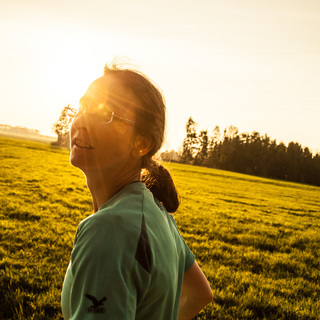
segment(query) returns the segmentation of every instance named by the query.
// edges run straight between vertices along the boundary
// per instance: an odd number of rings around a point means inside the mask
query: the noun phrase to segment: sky
[[[217,124],[222,130],[231,125],[236,126],[240,133],[258,131],[262,135],[266,134],[279,143],[297,142],[315,152],[320,152],[320,1],[316,0],[196,0],[164,0],[160,1],[144,0],[54,0],[0,0],[0,95],[1,99],[0,123],[37,129],[44,135],[53,135],[52,125],[58,118],[63,107],[69,103],[75,107],[91,82],[103,74],[103,66],[117,56],[124,57],[148,75],[161,89],[166,100],[168,117],[165,149],[179,149],[186,134],[185,126],[190,115],[198,124],[198,131],[208,129],[209,136]]]

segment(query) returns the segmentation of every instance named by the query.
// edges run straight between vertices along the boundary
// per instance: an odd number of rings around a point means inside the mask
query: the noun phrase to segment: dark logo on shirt
[[[108,300],[107,299],[106,296],[99,300],[93,296],[89,294],[85,294],[85,297],[89,299],[92,303],[92,305],[86,309],[86,312],[89,313],[99,314],[103,314],[106,312],[106,308],[104,306],[104,302]]]

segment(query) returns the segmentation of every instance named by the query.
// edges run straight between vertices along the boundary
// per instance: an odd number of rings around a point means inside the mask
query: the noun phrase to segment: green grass
[[[182,204],[175,216],[181,232],[211,283],[215,300],[199,314],[198,319],[319,319],[320,309],[320,188],[299,184],[265,179],[223,171],[171,163],[167,165],[173,174],[181,195]],[[0,319],[62,319],[60,307],[60,294],[66,268],[68,264],[74,236],[78,223],[92,212],[90,195],[86,187],[83,174],[68,163],[68,150],[40,143],[0,137],[0,186],[2,196],[0,200]]]

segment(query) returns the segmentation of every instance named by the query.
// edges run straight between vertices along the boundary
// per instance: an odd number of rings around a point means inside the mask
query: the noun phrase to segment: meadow
[[[301,184],[260,178],[218,170],[172,163],[166,163],[173,175],[181,195],[181,206],[175,216],[179,228],[187,243],[194,253],[212,287],[214,299],[196,318],[201,319],[320,319],[320,188]],[[0,319],[62,319],[60,307],[60,294],[65,272],[69,261],[74,235],[80,221],[92,213],[91,199],[82,173],[68,163],[69,150],[37,142],[0,137],[0,183],[1,187],[0,214]]]

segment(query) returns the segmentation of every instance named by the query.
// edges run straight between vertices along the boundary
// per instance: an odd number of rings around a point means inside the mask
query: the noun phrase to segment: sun
[[[116,57],[129,57],[128,60],[135,55],[135,50],[125,45],[128,41],[122,37],[118,37],[109,35],[104,37],[105,42],[97,44],[92,44],[92,35],[84,35],[80,37],[77,35],[60,40],[56,50],[52,53],[50,69],[51,77],[50,81],[53,89],[67,104],[78,104],[79,100],[85,92],[91,82],[103,75],[103,71],[105,64],[109,63]]]
[[[75,50],[68,50],[65,52],[59,52],[54,58],[51,73],[51,82],[52,88],[60,98],[66,104],[78,105],[79,98],[81,98],[92,81],[102,75],[103,71],[103,64],[95,65],[93,62],[95,57],[89,57],[86,52],[73,49]]]

